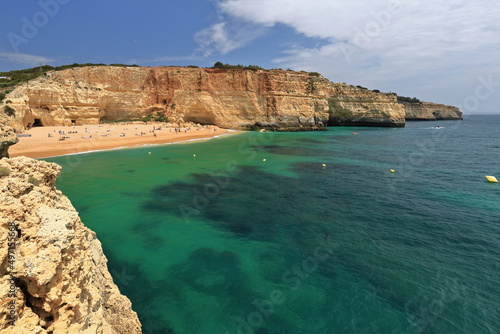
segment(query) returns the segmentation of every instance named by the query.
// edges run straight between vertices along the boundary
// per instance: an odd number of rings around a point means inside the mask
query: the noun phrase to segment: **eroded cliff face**
[[[329,125],[357,126],[377,126],[400,127],[405,125],[405,112],[403,107],[397,101],[397,95],[390,93],[379,93],[345,84],[337,83],[331,83],[328,101],[330,108],[330,112]]]
[[[463,120],[463,113],[459,108],[452,106],[427,102],[419,102],[415,103],[405,102],[401,102],[404,108],[406,116],[406,120]]]
[[[0,114],[0,159],[9,157],[8,150],[9,147],[17,143],[19,140],[13,129],[9,126],[5,125],[7,123],[6,116]]]
[[[0,332],[18,334],[69,333],[141,333],[141,326],[129,300],[121,294],[109,274],[101,246],[94,233],[84,226],[68,198],[55,188],[54,184],[61,168],[57,165],[24,157],[0,160],[0,264]]]
[[[147,68],[129,67],[84,67],[49,73],[45,76],[20,85],[6,97],[10,107],[16,111],[16,115],[11,122],[13,126],[22,127],[30,124],[55,125],[86,124],[97,123],[101,120],[114,120],[144,116],[152,112],[161,112],[174,121],[180,120],[197,122],[203,124],[214,124],[225,128],[246,129],[256,127],[268,127],[280,130],[295,129],[318,129],[325,126],[328,119],[328,104],[324,98],[328,87],[328,80],[318,77],[311,77],[304,73],[237,70],[222,70],[170,67]]]
[[[312,76],[307,73],[287,71],[256,71],[237,69],[212,69],[169,67],[83,67],[48,73],[44,76],[18,86],[4,100],[17,113],[10,121],[10,125],[20,130],[28,124],[55,125],[88,124],[97,123],[102,120],[114,120],[139,117],[155,112],[162,112],[172,121],[189,121],[205,124],[213,124],[224,128],[243,129],[266,128],[276,130],[309,130],[324,129],[327,123],[341,125],[404,126],[401,105],[397,104],[392,94],[379,94],[346,85],[332,83],[320,76]]]

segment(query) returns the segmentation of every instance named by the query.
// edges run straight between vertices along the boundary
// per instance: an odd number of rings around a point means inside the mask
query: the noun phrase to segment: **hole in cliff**
[[[34,119],[33,125],[31,126],[36,127],[42,127],[43,125],[41,119]]]
[[[191,122],[198,123],[202,125],[215,125],[215,121],[214,116],[210,112],[204,111],[192,111],[188,113],[183,117],[183,118],[185,122]]]
[[[43,303],[43,299],[32,296],[29,292],[28,287],[26,282],[19,278],[16,279],[15,285],[20,289],[24,296],[25,301],[25,305],[31,309],[40,319],[44,319],[45,325],[44,329],[47,329],[50,325],[50,324],[54,319],[53,315],[44,310],[40,307]]]
[[[48,316],[43,319],[43,325],[41,322],[41,327],[44,329],[46,329],[51,325],[54,320],[54,317],[52,316]]]
[[[165,98],[163,101],[162,99],[162,104],[165,105],[167,105],[167,101]]]
[[[71,120],[71,125],[76,125],[76,120]]]

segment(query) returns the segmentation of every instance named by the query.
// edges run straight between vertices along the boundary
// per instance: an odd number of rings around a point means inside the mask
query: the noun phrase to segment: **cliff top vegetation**
[[[27,69],[19,70],[14,70],[6,72],[0,72],[0,77],[5,77],[0,79],[0,90],[7,88],[12,87],[20,83],[28,81],[36,78],[42,75],[47,72],[52,71],[56,71],[68,69],[77,67],[94,66],[109,66],[126,67],[133,66],[137,67],[138,65],[111,64],[109,65],[101,63],[97,64],[89,63],[82,64],[74,63],[74,64],[58,66],[59,67],[53,67],[49,65],[45,65],[37,67]]]
[[[413,98],[401,96],[398,95],[397,97],[397,101],[400,102],[416,103],[420,103],[421,101],[418,99],[414,97]]]
[[[34,79],[41,76],[45,73],[51,71],[57,71],[80,67],[93,66],[139,67],[139,65],[113,64],[109,64],[109,65],[101,63],[96,64],[92,63],[85,63],[81,64],[77,63],[76,63],[54,67],[49,65],[45,65],[28,69],[7,71],[8,72],[0,72],[0,94],[4,93],[5,95],[7,89],[15,86],[18,84]],[[242,64],[235,65],[227,64],[220,62],[216,62],[212,68],[215,69],[240,69],[257,71],[262,70],[267,71],[267,70],[257,65],[240,65]],[[307,73],[311,76],[320,76],[320,74],[316,72],[312,72],[300,71],[306,73]],[[192,65],[188,65],[187,68],[199,68],[198,66]],[[270,70],[283,70],[278,68]],[[292,71],[294,70],[288,69],[286,71]],[[2,96],[0,95],[0,101],[2,100]],[[176,64],[171,66],[177,66]]]

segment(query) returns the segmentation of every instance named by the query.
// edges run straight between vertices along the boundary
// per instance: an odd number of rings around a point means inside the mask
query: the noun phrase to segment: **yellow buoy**
[[[261,160],[265,162],[267,160],[265,159]]]
[[[322,164],[323,168],[324,167],[328,166],[326,164]]]
[[[196,157],[196,154],[193,154],[193,157]]]
[[[152,152],[148,152],[149,156],[151,153]]]
[[[495,176],[485,176],[486,178],[489,182],[493,182],[497,183],[498,181]]]
[[[395,173],[395,170],[394,169],[390,169],[391,174],[392,173]]]

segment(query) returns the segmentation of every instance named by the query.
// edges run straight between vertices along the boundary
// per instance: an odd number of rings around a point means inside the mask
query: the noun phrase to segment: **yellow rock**
[[[54,187],[62,167],[55,164],[23,157],[9,159],[0,159],[0,167],[12,171],[8,176],[0,177],[0,188],[2,192],[0,203],[0,241],[0,263],[6,264],[15,254],[15,260],[12,264],[13,269],[9,268],[0,276],[0,299],[2,306],[2,323],[0,333],[11,334],[46,333],[45,327],[54,329],[53,333],[120,333],[141,334],[141,325],[136,313],[132,310],[130,300],[121,294],[108,270],[106,258],[96,234],[84,226],[70,200]],[[9,271],[14,272],[31,296],[36,296],[36,304],[42,312],[35,314],[30,300],[24,298],[25,292],[17,285],[11,285]],[[8,300],[15,301],[14,315],[18,316],[14,326],[5,326]],[[16,252],[11,253],[7,242],[8,238],[17,240]],[[11,231],[22,231],[22,237],[12,237]],[[40,181],[35,184],[29,182],[30,176]],[[133,284],[134,273],[132,271],[129,283]],[[14,299],[8,293],[15,294]]]

